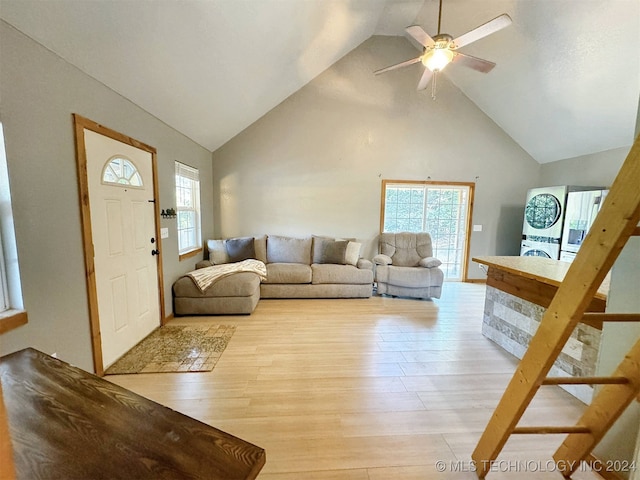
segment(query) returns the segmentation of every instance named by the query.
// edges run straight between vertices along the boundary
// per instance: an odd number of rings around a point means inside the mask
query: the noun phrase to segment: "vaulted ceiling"
[[[372,35],[403,35],[404,26],[419,24],[431,35],[437,32],[438,0],[147,0],[0,0],[0,16],[11,25],[209,150],[215,150],[303,86]],[[505,12],[514,20],[512,25],[461,50],[497,63],[497,67],[486,76],[454,64],[447,68],[445,76],[538,162],[543,163],[628,146],[632,143],[637,119],[640,89],[640,0],[443,0],[442,31],[456,37]],[[429,93],[416,91],[417,99]]]

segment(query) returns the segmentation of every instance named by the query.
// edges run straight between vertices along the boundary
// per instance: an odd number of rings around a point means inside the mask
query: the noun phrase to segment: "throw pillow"
[[[349,241],[347,247],[345,257],[345,263],[350,265],[357,266],[358,261],[360,257],[360,252],[362,244],[358,242]]]
[[[267,262],[267,246],[266,248],[267,238],[265,234],[260,237],[256,237],[254,243],[255,255],[255,259],[259,260],[266,264]]]
[[[239,262],[247,259],[251,259],[255,258],[254,237],[239,237],[237,238],[227,239],[225,243],[230,262]]]
[[[229,263],[229,259],[226,248],[225,244],[225,240],[208,240],[207,245],[209,253],[209,259],[213,264],[217,265],[222,264]]]
[[[424,258],[419,261],[419,265],[423,267],[430,268],[439,267],[442,263],[440,260],[434,257],[428,257]]]
[[[310,265],[311,259],[311,251],[312,241],[311,237],[305,238],[297,238],[278,236],[273,236],[269,235],[267,239],[267,257],[268,263],[297,263]]]
[[[323,263],[338,264],[345,265],[345,259],[348,242],[346,241],[328,241],[324,240],[323,245],[322,254],[319,263]]]
[[[355,241],[355,238],[336,238],[320,235],[312,235],[313,242],[312,255],[312,263],[322,263],[321,260],[324,242],[345,241]]]
[[[313,235],[312,237],[313,241],[312,246],[312,263],[316,264],[321,263],[322,255],[323,250],[325,242],[333,242],[334,240],[333,238],[329,237]]]

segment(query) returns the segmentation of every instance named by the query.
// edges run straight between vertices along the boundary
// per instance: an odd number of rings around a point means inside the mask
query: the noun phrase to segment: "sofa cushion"
[[[267,262],[267,258],[266,247],[267,237],[265,234],[260,237],[256,237],[254,241],[255,259],[259,260],[266,264]]]
[[[231,262],[239,262],[247,259],[251,259],[255,258],[254,237],[239,237],[235,238],[227,239],[225,243],[230,263]]]
[[[359,258],[357,262],[357,268],[362,269],[367,269],[373,271],[374,266],[372,262],[369,260],[363,258]]]
[[[391,265],[387,266],[378,266],[376,270],[376,279],[378,283],[384,283],[401,287],[408,287],[415,288],[426,287],[434,285],[442,285],[443,278],[443,274],[442,270],[438,268],[410,267],[399,267]]]
[[[244,297],[253,295],[260,284],[260,279],[257,274],[250,272],[240,272],[221,278],[203,292],[199,290],[192,278],[186,276],[182,277],[175,282],[173,286],[173,290],[175,297],[189,297],[193,298],[210,297]]]
[[[323,264],[314,264],[311,267],[313,273],[312,278],[312,284],[373,284],[373,270],[361,269],[351,265]]]
[[[311,249],[312,241],[311,237],[302,239],[289,237],[277,236],[268,236],[267,241],[267,263],[294,263],[310,265],[311,261]]]
[[[394,266],[407,266],[412,267],[418,265],[420,259],[433,256],[431,237],[428,233],[424,232],[418,233],[409,233],[405,232],[401,233],[381,233],[379,242],[380,252],[392,258]]]
[[[312,277],[312,271],[310,265],[298,263],[269,263],[266,265],[267,269],[267,280],[263,283],[276,284],[307,284],[311,283]]]
[[[320,259],[318,263],[325,264],[336,264],[343,265],[347,262],[345,261],[347,248],[349,241],[332,241],[324,240],[322,244]]]
[[[394,265],[412,267],[417,266],[422,257],[417,253],[416,237],[415,235],[405,234],[396,234],[395,239],[395,252],[391,256]]]

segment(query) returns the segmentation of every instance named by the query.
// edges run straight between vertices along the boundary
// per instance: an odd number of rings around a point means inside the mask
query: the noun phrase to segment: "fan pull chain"
[[[431,96],[434,101],[436,98],[436,85],[437,75],[438,71],[436,69],[433,73],[432,83]]]

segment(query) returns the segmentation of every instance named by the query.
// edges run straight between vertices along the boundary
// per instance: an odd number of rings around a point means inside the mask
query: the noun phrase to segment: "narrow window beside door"
[[[202,247],[200,205],[199,172],[195,169],[179,162],[175,162],[176,188],[176,201],[179,255],[181,259],[185,256],[190,256],[200,251]]]

